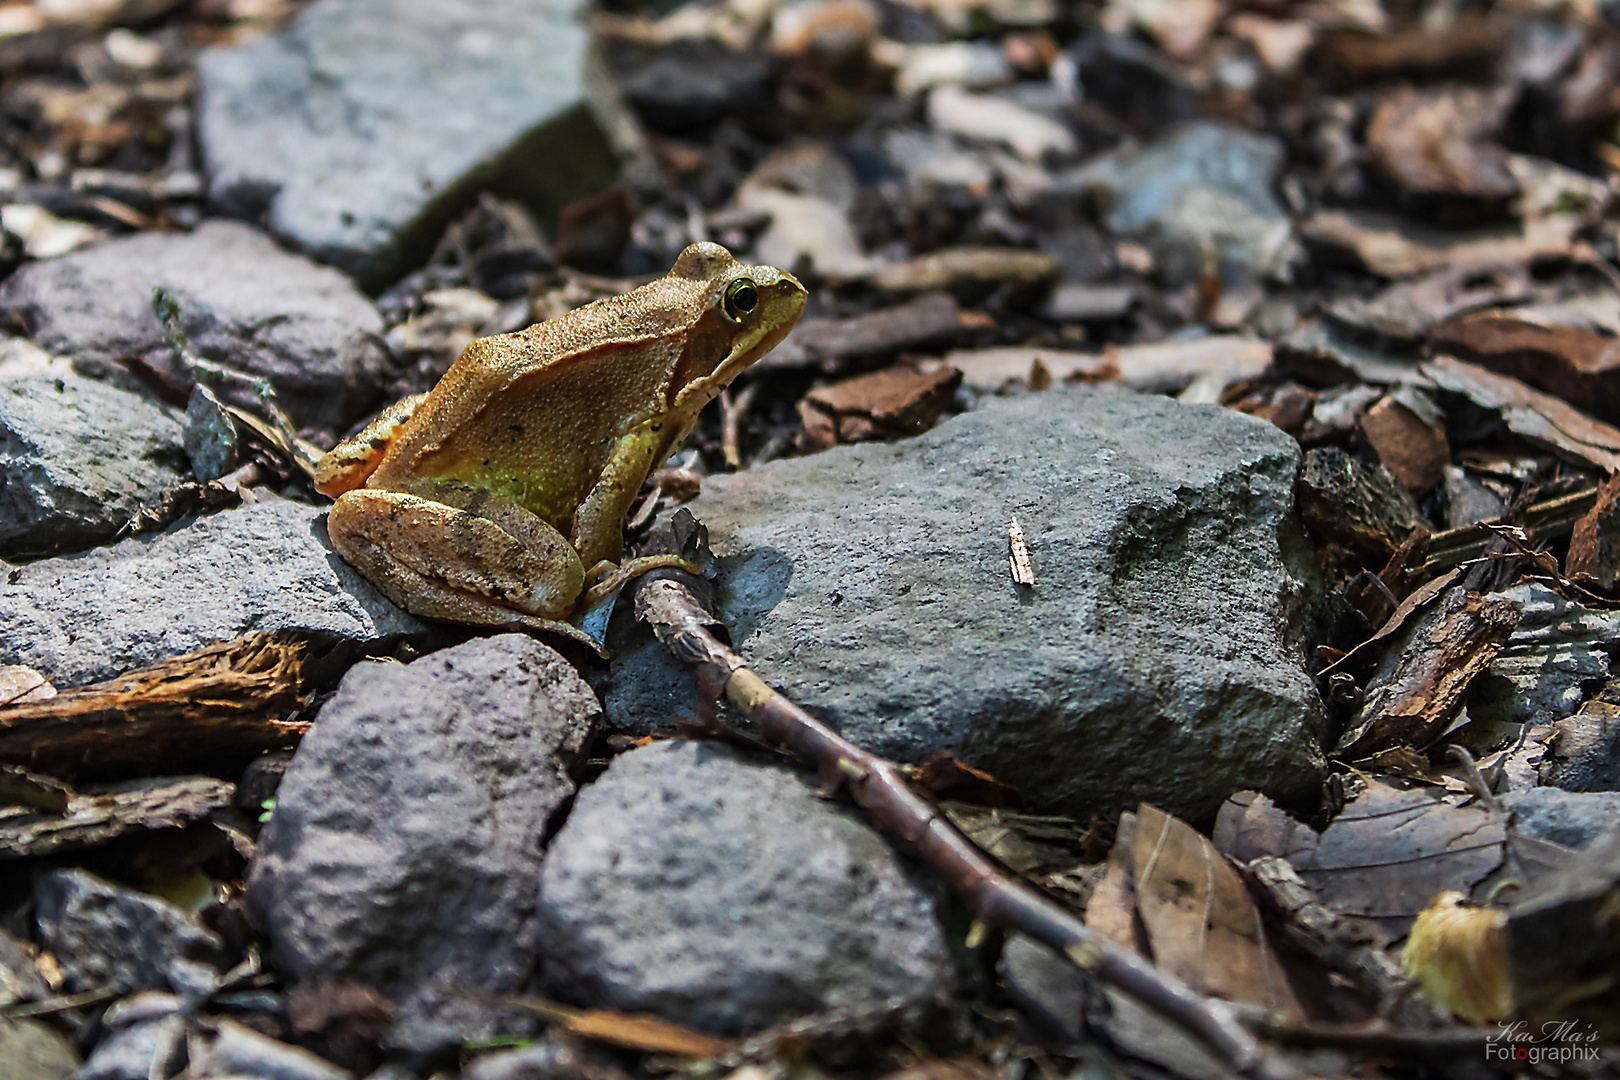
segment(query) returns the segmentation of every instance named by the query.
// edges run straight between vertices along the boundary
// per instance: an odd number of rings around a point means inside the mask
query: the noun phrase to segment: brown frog
[[[318,462],[314,486],[335,499],[327,524],[336,551],[396,602],[416,615],[476,624],[515,625],[552,631],[602,647],[566,621],[637,574],[681,562],[669,556],[635,559],[620,567],[623,517],[646,479],[689,435],[702,409],[743,370],[785,338],[802,311],[807,292],[792,275],[773,267],[741,265],[720,245],[698,242],[682,252],[669,274],[627,294],[598,301],[518,332],[473,340],[432,390],[397,403]]]

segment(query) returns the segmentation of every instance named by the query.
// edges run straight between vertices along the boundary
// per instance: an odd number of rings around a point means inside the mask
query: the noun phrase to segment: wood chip
[[[1402,85],[1386,94],[1373,112],[1366,131],[1367,155],[1372,168],[1399,189],[1405,201],[1433,209],[1441,218],[1462,210],[1477,218],[1502,216],[1521,188],[1509,167],[1507,151],[1490,140],[1502,123],[1509,101],[1502,93],[1455,86],[1421,90]]]
[[[1402,217],[1375,211],[1333,209],[1317,213],[1300,225],[1300,235],[1308,242],[1344,252],[1370,272],[1393,278],[1409,277],[1455,267],[1530,263],[1541,260],[1570,258],[1573,248],[1573,237],[1582,224],[1577,215],[1554,215],[1521,225],[1510,225],[1461,233],[1442,232]]]
[[[1577,521],[1572,533],[1565,566],[1565,574],[1577,583],[1607,591],[1612,590],[1620,576],[1620,472],[1605,479],[1598,491],[1596,504]]]
[[[952,402],[962,379],[961,373],[947,364],[921,369],[901,365],[849,379],[811,391],[798,405],[804,428],[800,438],[800,448],[813,453],[838,444],[913,436],[933,427]]]
[[[813,320],[800,323],[790,337],[754,366],[755,370],[765,370],[815,366],[831,372],[853,362],[869,361],[906,350],[921,350],[952,343],[975,325],[948,294],[929,294],[897,306],[846,319]]]
[[[1010,550],[1009,561],[1012,578],[1016,584],[1032,588],[1035,582],[1034,574],[1022,528],[1016,517],[1012,516],[1008,529]]]
[[[1586,328],[1538,322],[1511,311],[1485,311],[1453,318],[1434,327],[1428,338],[1434,352],[1451,355],[1503,375],[1513,377],[1603,418],[1620,420],[1620,339]]]
[[[1228,383],[1257,378],[1270,366],[1273,358],[1273,343],[1256,338],[1232,336],[1211,336],[1201,339],[1110,348],[1104,354],[1119,371],[1118,381],[1131,388],[1151,392],[1179,392],[1198,379],[1218,376]]]
[[[1384,396],[1363,414],[1359,422],[1362,433],[1382,464],[1404,485],[1415,494],[1424,494],[1439,484],[1452,457],[1443,418],[1433,406],[1413,390]]]
[[[873,281],[881,290],[903,292],[953,290],[965,287],[1005,284],[1032,286],[1053,283],[1060,276],[1062,268],[1057,258],[1045,252],[1010,248],[966,247],[942,250],[910,260],[885,264],[876,272]]]
[[[946,355],[944,362],[962,372],[965,385],[984,392],[998,392],[1018,383],[1029,385],[1031,389],[1039,389],[1033,384],[1043,378],[1047,381],[1089,382],[1110,380],[1117,377],[1118,369],[1109,358],[1100,354],[1025,346],[1010,346],[952,351]]]
[[[1588,417],[1559,398],[1538,391],[1517,380],[1450,357],[1439,357],[1420,369],[1441,388],[1465,395],[1481,407],[1500,411],[1510,430],[1576,463],[1596,467],[1612,473],[1620,469],[1620,429]]]
[[[70,796],[63,811],[57,813],[17,808],[0,809],[0,859],[37,857],[100,845],[130,833],[184,827],[231,807],[236,785],[212,778],[196,777],[178,780],[164,779],[129,782],[100,793],[77,793]]]
[[[160,771],[171,773],[220,755],[237,757],[295,745],[309,722],[287,719],[301,711],[315,686],[315,649],[307,639],[292,631],[257,632],[162,662],[102,683],[66,690],[48,701],[19,703],[0,708],[0,760],[47,772],[72,771],[100,775],[136,775]]]
[[[1435,606],[1413,622],[1404,636],[1395,642],[1367,686],[1362,710],[1340,741],[1335,756],[1350,762],[1401,744],[1420,749],[1440,733],[1455,714],[1473,677],[1487,670],[1520,621],[1520,608],[1509,599],[1486,597],[1460,584],[1452,586]]]

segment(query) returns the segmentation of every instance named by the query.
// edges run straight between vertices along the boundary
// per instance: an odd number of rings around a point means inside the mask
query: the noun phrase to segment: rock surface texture
[[[37,877],[33,888],[40,940],[57,958],[70,991],[111,988],[126,993],[136,990],[191,987],[198,979],[197,967],[217,966],[226,954],[223,940],[195,923],[185,911],[161,898],[112,884],[82,870],[52,870]]]
[[[762,676],[865,748],[911,762],[946,749],[1020,787],[1036,805],[1083,815],[1118,810],[1144,800],[1192,818],[1212,813],[1229,793],[1254,785],[1282,799],[1314,791],[1321,771],[1321,706],[1300,652],[1306,564],[1290,515],[1298,446],[1275,427],[1230,411],[1111,391],[1067,390],[992,402],[907,443],[846,447],[709,482],[691,510],[707,525],[719,560],[719,611],[747,659]],[[692,682],[650,645],[618,660],[607,699],[610,722],[652,728],[692,707],[665,687]],[[1009,578],[1007,525],[1016,513],[1029,544],[1037,584],[1024,591]]]
[[[342,267],[370,287],[384,284],[432,246],[450,215],[482,188],[555,205],[598,188],[612,178],[611,153],[584,104],[587,36],[576,0],[326,0],[304,10],[285,31],[200,57],[199,137],[214,203],[233,215],[265,219],[273,233],[309,254]]]
[[[0,663],[27,664],[63,687],[92,682],[254,630],[303,629],[363,642],[427,632],[424,625],[388,601],[331,550],[319,508],[270,497],[256,504],[203,517],[161,533],[138,537],[76,556],[44,560],[12,569],[0,589]]]
[[[524,635],[503,635],[432,653],[410,664],[368,663],[351,670],[300,746],[282,783],[248,880],[248,910],[269,939],[277,969],[293,980],[358,979],[401,1003],[406,1021],[425,1018],[476,1031],[482,1010],[444,988],[514,993],[533,965],[535,885],[547,823],[575,790],[566,772],[601,716],[598,701],[570,665],[549,648]]]
[[[749,1032],[804,1014],[834,1009],[874,1015],[925,1000],[948,985],[950,963],[931,897],[915,882],[882,839],[848,812],[818,797],[811,781],[786,768],[754,763],[717,743],[660,742],[619,756],[599,780],[582,791],[547,855],[541,878],[539,915],[545,972],[556,993],[593,1006],[655,1013],[680,1023],[724,1034]]]
[[[161,286],[179,305],[181,326],[198,356],[271,381],[288,413],[300,424],[337,431],[361,419],[379,401],[386,364],[375,340],[383,325],[377,312],[343,275],[283,251],[266,235],[236,222],[209,221],[190,234],[150,232],[105,242],[61,258],[26,264],[0,286],[0,311],[28,332],[43,349],[69,356],[79,372],[133,385],[127,364],[130,357],[182,392],[192,379],[175,355],[153,306],[153,290]],[[234,403],[262,413],[252,388],[237,385],[221,392]]]
[[[0,556],[37,555],[110,541],[145,511],[156,514],[174,489],[189,477],[180,418],[175,411],[119,389],[72,375],[39,375],[0,377]]]

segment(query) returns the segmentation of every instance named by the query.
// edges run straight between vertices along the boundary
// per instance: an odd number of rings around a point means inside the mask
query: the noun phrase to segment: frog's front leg
[[[328,515],[328,532],[336,551],[401,607],[417,615],[483,625],[517,625],[559,633],[601,649],[597,643],[567,623],[584,587],[584,569],[576,552],[560,533],[524,508],[480,489],[421,480],[408,493],[361,488],[340,495]]]
[[[659,427],[651,423],[620,440],[597,482],[575,513],[573,546],[579,551],[590,587],[581,606],[588,609],[636,577],[658,568],[679,568],[695,574],[701,572],[689,562],[673,555],[656,555],[633,559],[621,566],[617,565],[622,555],[624,519],[653,466],[662,443]]]

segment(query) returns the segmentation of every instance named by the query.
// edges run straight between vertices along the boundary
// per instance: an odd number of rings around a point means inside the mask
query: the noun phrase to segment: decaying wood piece
[[[1565,570],[1568,577],[1581,584],[1611,591],[1620,577],[1620,473],[1607,478],[1598,490],[1595,505],[1574,524]]]
[[[1368,686],[1359,719],[1346,733],[1335,756],[1355,761],[1400,743],[1421,747],[1440,732],[1455,712],[1471,679],[1488,667],[1519,622],[1519,610],[1510,600],[1488,598],[1457,583],[1442,597],[1440,603],[1417,620],[1402,642],[1398,642]]]
[[[1535,503],[1512,516],[1513,521],[1522,527],[1531,543],[1539,544],[1568,535],[1582,516],[1591,510],[1597,500],[1598,484],[1590,484],[1575,491]],[[1437,533],[1430,538],[1429,553],[1422,569],[1426,572],[1447,569],[1483,556],[1495,535],[1492,530],[1493,522],[1482,522]]]
[[[250,753],[293,746],[309,725],[291,718],[305,707],[306,695],[315,690],[315,647],[307,637],[290,631],[258,632],[192,652],[102,683],[66,690],[51,700],[14,704],[0,709],[0,760],[46,772],[132,775],[183,771],[189,762],[224,753]]]
[[[230,807],[236,790],[234,784],[208,777],[127,782],[104,792],[70,794],[60,814],[14,807],[0,807],[0,859],[35,857],[102,844],[128,833],[186,826]]]
[[[1534,389],[1520,381],[1444,355],[1422,366],[1422,373],[1445,390],[1463,394],[1479,406],[1499,411],[1508,427],[1517,434],[1577,464],[1597,467],[1611,473],[1620,470],[1620,430],[1587,416],[1561,399]]]
[[[815,766],[829,791],[844,785],[877,828],[931,867],[987,923],[1019,931],[1061,953],[1094,978],[1125,993],[1198,1039],[1231,1071],[1254,1078],[1294,1075],[1294,1069],[1267,1052],[1242,1028],[1229,1004],[1198,994],[1132,952],[1086,927],[1079,919],[1000,869],[904,780],[900,765],[854,746],[768,686],[716,635],[725,633],[683,584],[668,578],[644,579],[636,593],[636,611],[676,657],[698,668],[700,684],[722,693],[759,728],[802,760]]]
[[[1011,574],[1015,584],[1032,588],[1035,582],[1034,574],[1023,530],[1017,518],[1013,516],[1008,527],[1009,545],[1009,562]]]

